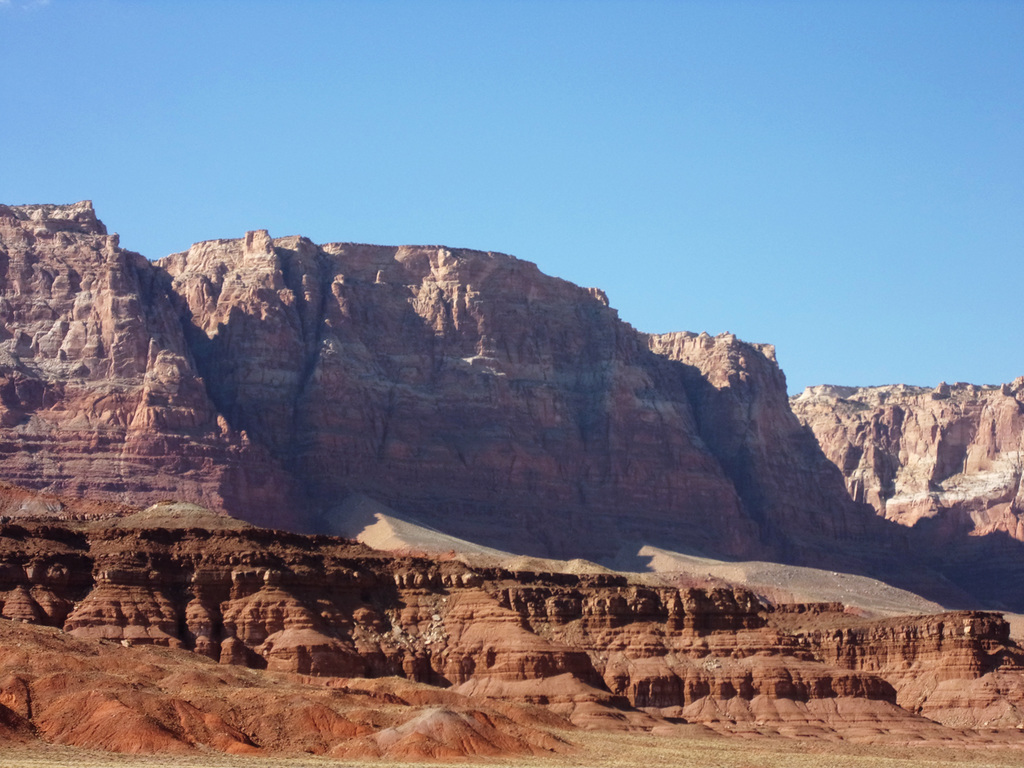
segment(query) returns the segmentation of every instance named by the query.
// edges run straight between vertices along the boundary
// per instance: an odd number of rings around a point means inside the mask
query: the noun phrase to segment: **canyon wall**
[[[121,249],[86,202],[70,206],[0,207],[0,476],[17,485],[71,495],[143,504],[163,498],[200,500],[214,507],[250,508],[257,518],[262,510],[285,508],[290,479],[264,449],[228,424],[215,408],[197,371],[180,322],[162,287],[159,273],[143,256]]]
[[[1011,383],[987,388],[969,384],[941,385],[933,389],[901,385],[864,388],[812,387],[791,401],[795,412],[814,432],[829,459],[843,472],[851,498],[871,504],[880,516],[909,527],[924,519],[938,519],[946,529],[968,529],[975,535],[1001,533],[1024,542],[1024,484],[1021,477],[1024,460],[1024,377]]]
[[[544,275],[534,265],[506,255],[435,247],[385,247],[337,243],[318,246],[301,237],[273,239],[257,230],[238,240],[206,241],[154,264],[120,248],[86,202],[71,206],[0,207],[0,294],[2,298],[0,475],[22,486],[143,505],[171,497],[200,503],[260,524],[305,531],[332,531],[348,496],[361,493],[421,522],[478,543],[534,554],[626,561],[647,543],[726,556],[805,558],[860,535],[873,515],[847,498],[841,482],[787,411],[784,379],[769,348],[703,335],[647,336],[620,321],[602,293]]]
[[[851,499],[871,504],[879,516],[906,528],[920,558],[975,595],[987,595],[990,605],[1019,606],[1018,585],[1024,576],[1021,543],[1024,539],[1024,481],[1021,474],[1024,457],[1024,377],[1010,383],[985,387],[969,384],[942,384],[933,389],[898,385],[864,388],[827,386],[812,387],[790,400],[795,414],[812,431],[831,462],[843,473]]]
[[[620,568],[642,568],[642,546],[722,557],[781,561],[872,575],[954,606],[1022,609],[1024,597],[1012,586],[1024,570],[1012,506],[984,513],[992,522],[981,538],[965,527],[901,526],[873,513],[870,492],[851,500],[841,474],[790,410],[784,378],[770,346],[745,343],[730,335],[642,334],[620,320],[603,293],[545,275],[533,264],[505,255],[432,246],[317,245],[302,237],[277,238],[256,230],[239,239],[208,241],[154,263],[119,246],[87,202],[68,206],[0,206],[0,480],[35,490],[139,507],[170,498],[198,503],[264,526],[311,533],[348,530],[355,499],[371,498],[403,517],[477,544],[526,554],[593,559]],[[1009,456],[998,431],[986,468]],[[943,453],[938,460],[943,472],[953,459]]]

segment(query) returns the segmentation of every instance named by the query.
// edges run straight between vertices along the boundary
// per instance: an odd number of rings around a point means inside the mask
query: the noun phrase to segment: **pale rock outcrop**
[[[871,504],[881,516],[910,527],[922,519],[939,518],[947,529],[969,529],[974,536],[1000,532],[1024,542],[1024,484],[1021,477],[1024,464],[1024,377],[998,387],[982,387],[968,384],[940,385],[932,390],[902,385],[866,388],[812,387],[791,401],[795,412],[814,432],[827,455],[844,473],[851,497]]]

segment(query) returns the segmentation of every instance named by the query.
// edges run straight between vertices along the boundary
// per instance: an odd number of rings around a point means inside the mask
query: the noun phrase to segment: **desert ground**
[[[452,761],[462,768],[493,768],[501,765],[528,768],[651,768],[655,766],[685,766],[689,768],[868,768],[971,766],[978,768],[1024,765],[1024,752],[1002,748],[952,748],[864,745],[815,740],[776,738],[750,739],[726,737],[709,732],[698,726],[679,726],[673,734],[566,733],[578,747],[573,753],[554,757],[515,757]],[[37,768],[69,764],[81,768],[158,768],[176,766],[188,768],[320,768],[407,768],[447,764],[441,763],[374,761],[349,761],[310,756],[287,758],[244,758],[221,755],[197,756],[131,756],[56,747],[28,751],[0,749],[0,768]]]

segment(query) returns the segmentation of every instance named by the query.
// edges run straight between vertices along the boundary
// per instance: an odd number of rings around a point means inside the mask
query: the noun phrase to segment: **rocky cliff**
[[[797,416],[813,430],[829,459],[843,471],[851,497],[872,505],[881,516],[910,527],[922,519],[941,518],[944,526],[953,529],[968,528],[975,536],[999,532],[1024,542],[1024,485],[1021,478],[1024,459],[1024,377],[995,388],[965,384],[941,385],[933,390],[902,385],[866,388],[811,387],[791,402]]]
[[[506,751],[559,749],[559,741],[536,730],[538,724],[583,728],[647,728],[686,719],[728,732],[833,735],[853,739],[966,739],[947,727],[1017,727],[1020,723],[1024,652],[1009,639],[1006,622],[994,614],[958,613],[870,622],[845,613],[839,604],[769,607],[744,589],[687,589],[631,583],[623,575],[516,572],[497,567],[471,568],[455,560],[389,557],[343,539],[304,536],[251,528],[178,506],[160,506],[112,525],[28,521],[0,525],[0,614],[7,619],[59,629],[37,661],[27,665],[20,644],[41,636],[0,627],[10,639],[0,657],[0,716],[62,743],[140,752],[203,745],[231,751],[304,749],[335,754],[397,754],[385,748],[399,739],[384,728],[416,732],[424,704],[447,707],[433,737],[438,756],[483,752],[504,739]],[[117,677],[103,664],[111,647],[166,648],[169,655],[148,655],[138,669],[145,682]],[[114,708],[143,733],[133,741],[98,717]],[[279,676],[265,683],[227,671],[239,665]],[[365,708],[391,703],[405,712],[369,718]],[[206,666],[183,662],[175,648],[211,660]],[[465,733],[467,719],[489,727],[483,736]],[[279,714],[256,719],[245,701]],[[364,690],[363,709],[353,708],[352,691]],[[91,712],[87,724],[66,714]],[[375,700],[389,688],[400,696]],[[410,683],[370,681],[398,677]]]
[[[838,502],[836,496],[843,479],[822,452],[814,438],[794,416],[787,401],[785,377],[776,362],[774,346],[745,343],[729,333],[713,338],[706,334],[674,333],[648,337],[649,347],[659,355],[682,364],[679,368],[693,403],[699,434],[718,460],[743,501],[746,512],[757,522],[763,539],[775,537],[776,550],[811,563],[824,541],[828,553],[821,562],[842,563],[842,546],[872,538],[887,538],[860,506]],[[888,541],[886,546],[901,547],[902,541]]]
[[[785,561],[877,576],[952,606],[1024,608],[1024,597],[1011,586],[1024,572],[1020,541],[971,536],[962,525],[941,538],[885,520],[845,492],[843,477],[789,409],[784,377],[769,346],[744,343],[731,335],[643,334],[620,320],[603,293],[544,275],[533,264],[502,254],[432,247],[324,244],[254,231],[237,240],[207,241],[155,263],[119,247],[87,202],[68,206],[0,206],[0,479],[35,490],[139,507],[168,498],[195,502],[261,525],[297,531],[333,533],[351,529],[352,499],[372,499],[406,519],[482,545],[534,555],[587,558],[622,567],[641,567],[643,546],[722,557]]]
[[[0,476],[18,485],[71,495],[143,503],[167,497],[203,500],[211,506],[240,510],[251,507],[252,514],[286,505],[289,478],[265,450],[229,425],[213,404],[197,371],[180,322],[162,286],[161,275],[143,256],[119,248],[117,235],[109,235],[87,202],[69,206],[0,207]]]
[[[258,230],[240,239],[203,242],[154,264],[119,247],[88,205],[0,207],[0,405],[0,476],[23,486],[144,505],[167,497],[194,501],[261,524],[306,531],[333,531],[346,499],[357,492],[460,538],[534,554],[623,560],[647,544],[733,556],[807,558],[857,536],[873,517],[846,497],[841,482],[787,410],[784,379],[769,348],[703,335],[647,336],[620,321],[602,293],[544,275],[534,265],[509,256],[436,247],[382,247],[337,243],[318,246],[301,237],[275,239]]]
[[[599,294],[541,274],[534,265],[500,254],[413,247],[394,248],[333,244],[319,247],[301,238],[272,239],[257,231],[242,240],[204,243],[157,263],[169,276],[199,369],[216,406],[230,424],[266,448],[299,480],[306,525],[328,531],[341,503],[351,492],[363,493],[417,519],[464,538],[532,553],[615,555],[621,542],[670,525],[676,536],[728,552],[750,550],[758,536],[731,483],[698,436],[686,390],[671,381],[670,367],[646,349],[642,337],[620,321]]]
[[[958,581],[965,585],[987,583],[990,592],[1011,600],[1019,582],[1021,551],[1018,543],[1024,541],[1024,483],[1021,466],[1024,459],[1024,378],[1000,386],[940,385],[933,389],[900,385],[865,388],[826,386],[812,387],[790,401],[798,418],[812,430],[828,458],[843,474],[852,499],[871,504],[880,516],[912,529],[917,545],[954,564]]]

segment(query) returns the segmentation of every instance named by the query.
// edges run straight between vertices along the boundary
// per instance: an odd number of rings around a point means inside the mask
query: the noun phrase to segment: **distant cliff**
[[[851,497],[871,504],[882,516],[905,525],[913,525],[924,518],[940,518],[949,529],[968,529],[977,536],[999,531],[1024,542],[1024,484],[1021,477],[1024,460],[1024,377],[1002,386],[981,387],[967,384],[941,385],[933,390],[902,385],[865,388],[813,387],[791,401],[795,412],[814,432],[830,460],[843,471]]]
[[[432,247],[318,246],[299,236],[273,240],[260,230],[241,239],[203,242],[154,264],[120,248],[86,202],[70,206],[0,207],[0,313],[6,330],[0,349],[0,471],[6,479],[29,487],[147,503],[169,497],[199,502],[255,522],[300,530],[331,530],[331,519],[349,493],[360,492],[458,536],[539,554],[615,557],[623,544],[655,543],[730,555],[764,554],[766,545],[782,550],[811,523],[816,536],[841,537],[865,515],[844,496],[841,478],[820,470],[824,462],[786,407],[784,379],[770,351],[729,337],[647,336],[620,321],[602,293],[544,275],[532,264],[506,255]]]
[[[812,387],[790,401],[796,414],[814,433],[829,459],[843,472],[851,499],[870,503],[882,517],[911,528],[918,549],[957,564],[957,581],[972,591],[1001,592],[1005,597],[1019,591],[1021,548],[1017,545],[1024,540],[1024,377],[1012,382],[996,386],[944,383],[933,389],[898,385],[865,388],[825,386]]]
[[[907,529],[885,521],[847,495],[842,476],[789,409],[784,378],[770,347],[744,343],[729,335],[642,334],[620,320],[602,292],[544,275],[534,265],[511,256],[430,246],[317,245],[302,237],[273,238],[260,230],[241,239],[206,241],[155,263],[121,248],[87,202],[66,206],[0,206],[0,478],[25,487],[143,506],[167,498],[196,502],[262,525],[314,533],[335,531],[348,498],[359,493],[447,533],[501,549],[630,565],[643,544],[720,556],[779,560],[870,573],[952,603],[987,605],[988,585],[961,589],[968,570],[957,558],[923,559]],[[1024,597],[1003,589],[995,605],[1024,605]]]

